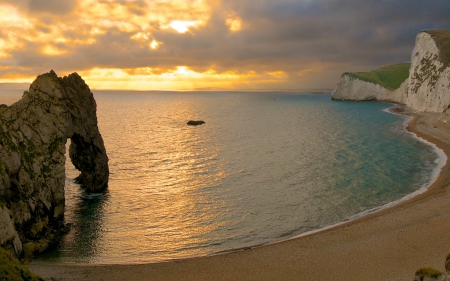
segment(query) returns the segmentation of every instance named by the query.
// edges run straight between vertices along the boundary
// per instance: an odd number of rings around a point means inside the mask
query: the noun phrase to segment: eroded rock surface
[[[450,47],[446,45],[450,43],[450,30],[438,30],[434,31],[428,31],[420,32],[417,36],[409,77],[409,88],[405,102],[408,107],[414,110],[420,111],[443,112],[447,109],[450,103],[450,69],[448,59],[444,54]],[[447,37],[449,42],[445,42]]]
[[[96,103],[89,88],[77,73],[60,78],[52,71],[37,77],[21,100],[10,106],[0,105],[0,246],[12,250],[20,257],[45,250],[57,237],[59,232],[64,226],[63,219],[64,215],[65,153],[66,140],[71,138],[70,157],[75,167],[81,172],[78,180],[88,192],[102,192],[107,186],[109,173],[107,156],[103,141],[97,126]]]
[[[408,86],[408,79],[403,83],[401,85],[399,89],[393,90],[389,90],[378,84],[373,83],[357,79],[350,74],[344,73],[341,77],[341,79],[338,85],[335,89],[332,94],[332,99],[337,100],[367,101],[378,101],[399,103],[404,104],[406,97],[405,93],[407,92]]]
[[[421,32],[417,36],[412,61],[409,73],[409,78],[396,90],[389,90],[378,84],[364,81],[353,77],[347,74],[343,74],[339,83],[332,94],[332,98],[336,100],[370,100],[394,102],[406,105],[410,109],[415,111],[443,113],[440,119],[441,122],[446,123],[450,122],[450,30],[430,30]]]

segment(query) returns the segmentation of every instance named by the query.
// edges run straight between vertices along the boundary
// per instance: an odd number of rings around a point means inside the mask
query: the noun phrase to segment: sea
[[[66,263],[117,264],[148,263],[225,253],[291,239],[359,217],[397,203],[424,191],[436,178],[446,159],[441,150],[405,130],[410,117],[391,113],[392,104],[373,102],[353,102],[331,101],[331,93],[275,92],[180,92],[93,91],[97,106],[98,126],[103,137],[109,159],[110,177],[107,192],[93,194],[86,193],[74,180],[79,174],[67,157],[65,192],[66,202],[65,221],[72,228],[56,248],[44,254],[39,260]],[[0,95],[0,103],[10,104],[20,98],[21,91],[3,91]],[[204,120],[204,124],[197,126],[186,125],[189,120]]]

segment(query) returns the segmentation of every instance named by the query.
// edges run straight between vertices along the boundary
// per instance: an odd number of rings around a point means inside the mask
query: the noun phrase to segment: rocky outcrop
[[[450,110],[448,109],[446,110],[440,115],[439,120],[441,123],[446,124],[450,123]]]
[[[445,281],[446,279],[446,275],[443,273],[437,270],[430,268],[424,268],[417,271],[416,270],[415,276],[413,280],[416,281]]]
[[[21,280],[26,281],[43,281],[45,280],[38,276],[33,273],[26,267],[22,264],[12,255],[4,250],[5,249],[0,248],[0,280],[13,280],[17,281]]]
[[[338,85],[335,89],[332,94],[332,100],[342,100],[365,101],[379,101],[399,103],[403,103],[406,97],[404,94],[408,88],[408,80],[401,84],[400,88],[395,90],[389,90],[379,84],[361,80],[356,77],[350,73],[344,73]]]
[[[15,252],[18,257],[45,250],[57,237],[60,230],[64,228],[64,196],[66,148],[67,139],[71,139],[69,154],[74,166],[81,171],[78,180],[88,192],[100,192],[107,187],[109,172],[106,151],[97,124],[95,100],[89,88],[78,74],[74,73],[61,79],[52,71],[37,77],[31,85],[29,91],[24,93],[22,99],[10,106],[0,105],[0,246]]]
[[[187,122],[187,125],[190,125],[195,126],[204,124],[205,122],[201,120],[191,120]]]
[[[445,269],[446,273],[444,273],[438,270],[431,268],[423,268],[416,271],[415,276],[413,280],[416,281],[450,281],[450,252],[447,256],[445,263]]]
[[[447,281],[450,281],[450,253],[449,253],[446,258],[445,266],[447,278]]]
[[[446,279],[446,275],[443,273],[433,269],[429,268],[419,269],[415,274],[414,281],[445,281]]]
[[[410,71],[409,88],[405,102],[408,107],[417,111],[444,112],[448,107],[450,103],[450,70],[449,63],[443,53],[446,52],[445,48],[450,48],[450,45],[446,47],[445,37],[448,36],[450,44],[450,30],[448,31],[428,31],[422,32],[417,35]],[[444,42],[440,41],[444,38]]]
[[[361,79],[350,73],[343,74],[339,83],[332,94],[332,99],[337,100],[370,100],[394,102],[403,104],[414,111],[431,112],[444,112],[441,118],[441,122],[450,122],[450,30],[421,31],[417,36],[412,61],[409,72],[409,78],[396,90],[389,89],[379,84]]]

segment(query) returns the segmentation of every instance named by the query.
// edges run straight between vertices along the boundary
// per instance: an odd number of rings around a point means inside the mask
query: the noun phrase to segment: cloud
[[[47,13],[60,16],[69,14],[75,10],[76,4],[76,0],[66,0],[62,1],[46,0],[0,0],[0,4],[7,4],[16,7],[22,11],[30,13]]]
[[[87,75],[99,75],[109,69],[116,73],[131,75],[125,80],[142,79],[149,68],[153,71],[148,79],[156,79],[155,73],[171,73],[183,66],[187,67],[192,79],[199,83],[201,74],[206,79],[224,81],[225,85],[264,87],[300,88],[313,87],[334,87],[342,72],[370,70],[383,65],[409,61],[416,34],[423,29],[450,28],[450,4],[441,0],[370,0],[366,1],[346,0],[284,0],[276,1],[208,0],[98,1],[90,0],[52,1],[0,0],[0,25],[7,27],[0,30],[0,63],[3,67],[0,73],[0,80],[18,76],[31,77],[51,69],[63,74],[75,71],[83,72]],[[92,76],[93,82],[101,78]],[[233,79],[225,73],[233,73]],[[242,79],[235,79],[237,75],[242,75]]]
[[[41,12],[50,13],[56,15],[65,15],[71,13],[74,9],[76,5],[76,1],[74,0],[55,1],[53,0],[34,0],[29,2],[30,11],[33,12]]]

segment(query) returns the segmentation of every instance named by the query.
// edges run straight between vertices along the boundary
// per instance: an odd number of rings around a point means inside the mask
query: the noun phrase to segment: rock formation
[[[337,100],[369,101],[379,101],[399,103],[403,104],[406,98],[404,94],[407,90],[408,84],[408,80],[401,84],[400,88],[394,90],[390,90],[382,86],[382,85],[366,81],[359,79],[350,73],[344,73],[341,78],[340,82],[332,94],[332,99]]]
[[[191,120],[187,122],[187,125],[191,125],[195,126],[204,124],[205,122],[201,120]]]
[[[353,100],[358,101],[369,100],[393,102],[403,104],[409,109],[414,111],[442,113],[439,119],[442,123],[450,123],[450,30],[431,30],[420,32],[417,36],[408,78],[396,89],[389,89],[369,79],[363,79],[352,73],[344,73],[339,83],[332,94],[332,99],[337,100]],[[417,271],[414,278],[415,281],[450,281],[450,253],[445,262],[446,274],[431,268],[423,268]],[[361,76],[368,77],[371,75]]]
[[[450,253],[449,253],[446,258],[445,266],[447,278],[447,279],[445,280],[450,281]]]
[[[62,79],[52,72],[38,76],[31,85],[29,91],[24,93],[22,99],[10,106],[0,105],[0,246],[16,253],[18,257],[43,251],[53,243],[64,226],[64,212],[65,156],[67,139],[71,139],[69,154],[73,164],[81,173],[77,179],[88,192],[100,192],[107,187],[109,172],[106,151],[97,125],[96,104],[90,89],[76,72]]]
[[[430,268],[424,268],[417,271],[416,270],[415,276],[413,280],[416,281],[445,281],[446,279],[446,275],[443,273],[437,270]]]
[[[450,103],[450,58],[448,54],[450,47],[450,30],[438,30],[434,31],[428,31],[422,32],[417,35],[415,49],[413,55],[409,79],[409,87],[405,103],[409,108],[419,111],[442,112],[447,109]]]
[[[450,281],[450,252],[447,256],[445,263],[445,267],[446,273],[444,273],[438,270],[431,268],[423,268],[416,271],[415,276],[413,280],[416,281]]]
[[[397,89],[388,89],[376,83],[369,82],[356,78],[350,73],[343,74],[338,85],[332,94],[332,98],[336,100],[369,100],[386,101],[400,103],[415,111],[434,112],[444,113],[441,117],[441,122],[450,122],[450,116],[450,30],[432,30],[420,32],[417,36],[411,66],[409,72],[409,78]]]

